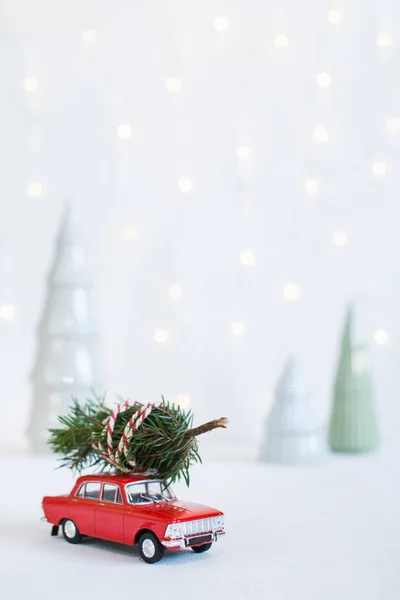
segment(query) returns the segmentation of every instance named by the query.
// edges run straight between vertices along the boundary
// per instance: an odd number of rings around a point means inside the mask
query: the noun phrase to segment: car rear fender
[[[60,496],[50,497],[48,496],[43,498],[42,506],[45,517],[50,524],[56,525],[60,525],[63,520],[69,516],[69,498],[66,496]]]

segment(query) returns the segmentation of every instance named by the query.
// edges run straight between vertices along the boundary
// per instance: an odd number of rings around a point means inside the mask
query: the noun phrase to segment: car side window
[[[146,487],[144,483],[139,483],[135,484],[128,485],[126,489],[128,497],[129,502],[132,504],[138,504],[149,503],[149,497],[143,497],[144,494],[146,494]]]
[[[118,486],[117,495],[116,502],[120,504],[122,504],[123,503],[120,489]]]
[[[75,493],[76,497],[84,497],[85,486],[84,482],[80,487],[76,494]]]
[[[85,494],[85,498],[95,499],[99,499],[100,497],[100,489],[101,485],[100,482],[88,482],[86,483]]]
[[[108,502],[116,502],[116,498],[117,492],[119,489],[117,485],[105,483],[103,485],[102,500]]]

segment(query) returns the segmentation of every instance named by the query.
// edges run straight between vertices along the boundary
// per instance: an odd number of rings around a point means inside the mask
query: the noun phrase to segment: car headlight
[[[165,537],[170,538],[182,538],[184,533],[183,523],[174,523],[169,525],[168,525],[166,530]]]
[[[222,530],[224,527],[224,515],[220,515],[218,516],[213,518],[213,529],[217,531],[220,530]]]

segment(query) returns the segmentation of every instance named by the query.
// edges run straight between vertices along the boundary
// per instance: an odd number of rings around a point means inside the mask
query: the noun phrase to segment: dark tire
[[[207,551],[211,548],[212,544],[213,543],[206,543],[208,544],[204,544],[196,546],[192,546],[191,548],[194,552],[198,553],[202,553]]]
[[[62,531],[63,535],[67,542],[74,544],[80,543],[82,536],[79,531],[75,523],[70,519],[65,519],[62,524]]]
[[[140,557],[146,562],[150,564],[156,563],[162,559],[164,554],[164,548],[161,544],[158,539],[153,533],[149,532],[144,532],[140,537],[138,541],[138,548]]]

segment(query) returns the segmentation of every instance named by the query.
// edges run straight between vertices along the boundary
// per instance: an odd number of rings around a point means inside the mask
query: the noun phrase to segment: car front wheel
[[[62,530],[64,538],[70,543],[75,544],[79,543],[81,541],[82,537],[75,523],[70,519],[65,519],[62,525]]]
[[[142,559],[146,562],[151,564],[157,562],[161,560],[164,554],[164,549],[158,539],[154,534],[150,532],[146,532],[141,535],[139,539],[138,544],[139,553]]]
[[[212,544],[213,543],[209,543],[200,545],[196,546],[193,546],[191,547],[193,551],[197,553],[201,553],[205,552],[211,548]]]

